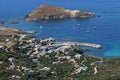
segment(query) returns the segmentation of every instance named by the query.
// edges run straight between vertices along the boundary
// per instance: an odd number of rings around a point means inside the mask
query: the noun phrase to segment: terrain
[[[11,40],[7,40],[7,42],[13,42],[14,40],[14,44],[10,46],[2,45],[2,47],[0,47],[0,80],[7,80],[5,79],[14,80],[119,80],[120,78],[120,59],[118,58],[102,58],[94,56],[92,56],[84,54],[84,51],[86,51],[82,49],[77,45],[62,45],[56,44],[59,42],[56,42],[53,38],[43,39],[38,39],[30,36],[22,32],[21,31],[18,35],[18,29],[5,28],[1,28],[3,29],[0,29],[2,32],[1,36],[6,36],[2,33],[6,31],[6,34],[7,36],[9,32],[15,36],[10,39]],[[7,38],[2,39],[6,42],[6,40]]]
[[[96,15],[90,12],[83,11],[79,10],[72,10],[66,9],[59,7],[55,6],[51,6],[43,4],[40,6],[40,7],[29,14],[25,16],[25,21],[34,21],[45,20],[54,19],[58,19],[73,18],[87,18],[95,16]]]

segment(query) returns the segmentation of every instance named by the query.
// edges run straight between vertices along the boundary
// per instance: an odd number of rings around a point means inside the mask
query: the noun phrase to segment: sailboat
[[[85,32],[89,33],[91,31],[88,30]]]
[[[89,33],[90,31],[88,27],[88,30],[85,32]]]

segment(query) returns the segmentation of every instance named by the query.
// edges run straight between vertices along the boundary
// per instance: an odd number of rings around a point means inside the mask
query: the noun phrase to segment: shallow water
[[[40,4],[46,4],[60,6],[71,9],[77,9],[84,10],[88,11],[93,12],[98,16],[99,15],[102,17],[96,17],[85,19],[73,19],[55,20],[49,21],[31,22],[25,22],[21,20],[19,24],[6,24],[5,27],[10,27],[19,28],[25,30],[34,30],[39,32],[33,35],[40,38],[44,38],[53,37],[59,41],[76,41],[80,42],[95,43],[100,44],[104,47],[101,49],[96,49],[90,48],[91,52],[85,54],[91,54],[96,56],[107,57],[120,57],[120,4],[119,6],[120,0],[92,0],[94,1],[86,0],[76,0],[78,1],[72,0],[30,0],[19,0],[21,1],[15,0],[1,0],[0,3],[0,20],[3,20],[7,22],[10,22],[11,20],[20,19],[24,16],[30,12],[34,9],[39,7]],[[88,33],[87,31],[89,30],[90,32]],[[79,24],[80,24],[80,26],[76,25]]]

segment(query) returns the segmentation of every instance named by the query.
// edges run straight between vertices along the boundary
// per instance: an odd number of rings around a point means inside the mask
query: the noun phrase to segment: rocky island
[[[43,5],[40,6],[40,7],[29,14],[25,16],[25,21],[34,21],[45,20],[54,19],[58,19],[73,18],[86,18],[95,16],[96,15],[90,12],[87,12],[79,10],[72,10],[66,9],[59,7],[55,6],[51,6],[43,4]]]

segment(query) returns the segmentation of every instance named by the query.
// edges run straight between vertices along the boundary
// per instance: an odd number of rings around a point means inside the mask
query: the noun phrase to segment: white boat
[[[90,31],[88,26],[88,28],[86,32],[89,33]]]
[[[80,26],[79,22],[77,25]]]
[[[91,31],[88,30],[85,32],[89,33]]]
[[[93,27],[93,29],[96,29],[98,27]]]
[[[40,26],[40,29],[44,28],[42,27],[44,26]]]

